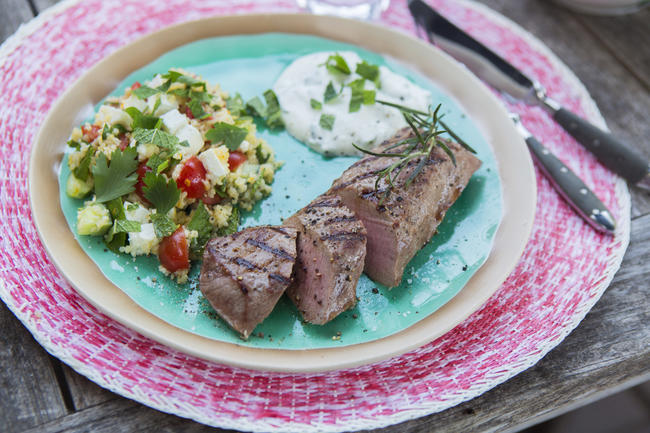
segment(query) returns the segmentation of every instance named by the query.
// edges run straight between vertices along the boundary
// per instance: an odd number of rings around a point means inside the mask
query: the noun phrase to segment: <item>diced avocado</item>
[[[94,182],[92,177],[89,175],[86,181],[84,181],[78,178],[71,172],[67,180],[66,187],[66,191],[67,195],[73,198],[83,198],[92,190]]]
[[[89,202],[83,207],[78,209],[77,216],[77,232],[81,235],[100,235],[105,233],[112,225],[112,220],[108,208],[100,203]]]

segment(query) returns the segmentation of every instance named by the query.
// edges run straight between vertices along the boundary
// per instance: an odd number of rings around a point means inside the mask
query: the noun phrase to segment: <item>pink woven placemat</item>
[[[48,351],[101,386],[155,408],[215,426],[254,431],[320,432],[376,428],[440,411],[477,396],[536,363],[580,322],[604,291],[619,266],[629,239],[630,199],[625,183],[601,166],[539,109],[515,105],[526,125],[583,178],[611,210],[620,223],[614,238],[597,234],[576,216],[538,172],[538,206],[532,237],[516,269],[484,307],[446,335],[417,350],[374,365],[319,374],[283,374],[258,372],[216,364],[181,353],[144,337],[103,315],[77,294],[51,264],[41,245],[31,219],[27,190],[28,159],[33,138],[55,99],[95,62],[133,39],[171,24],[212,15],[298,11],[293,1],[197,0],[125,0],[64,1],[24,26],[0,48],[0,191],[2,198],[0,206],[0,297]],[[595,104],[575,76],[538,41],[511,22],[480,5],[467,2],[437,0],[431,2],[460,25],[539,80],[549,89],[549,93],[569,108],[604,126]],[[408,33],[415,33],[405,2],[394,0],[381,21]]]

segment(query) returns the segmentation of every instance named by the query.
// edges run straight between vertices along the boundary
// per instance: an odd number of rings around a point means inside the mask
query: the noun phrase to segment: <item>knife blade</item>
[[[537,81],[530,78],[521,71],[438,13],[422,0],[408,0],[408,6],[417,26],[424,30],[429,40],[465,65],[476,75],[497,90],[523,102],[543,107],[552,117],[561,126],[589,151],[605,166],[638,187],[650,190],[650,163],[640,152],[621,141],[610,133],[599,128],[562,106],[558,102],[547,96],[544,87]]]
[[[579,216],[598,231],[610,234],[614,233],[616,226],[615,220],[611,213],[598,197],[586,186],[582,180],[559,159],[554,155],[535,137],[525,128],[517,114],[511,113],[510,116],[519,132],[525,140],[534,159],[555,188]]]

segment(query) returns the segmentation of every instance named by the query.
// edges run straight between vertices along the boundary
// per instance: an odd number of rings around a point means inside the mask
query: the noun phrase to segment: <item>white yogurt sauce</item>
[[[318,52],[298,58],[283,71],[273,87],[279,101],[287,131],[293,136],[315,150],[327,156],[360,154],[351,144],[370,149],[379,144],[407,125],[399,110],[376,103],[371,105],[362,105],[360,111],[349,113],[351,90],[348,86],[344,86],[342,94],[332,101],[324,104],[323,97],[328,83],[332,81],[337,92],[344,85],[362,77],[355,73],[356,65],[363,60],[354,52],[337,52],[345,59],[352,73],[348,75],[332,73],[323,65],[334,52]],[[400,104],[414,109],[426,111],[431,102],[431,93],[385,67],[380,66],[380,88],[376,89],[375,84],[366,79],[365,90],[376,90],[376,98]],[[321,127],[319,122],[322,114],[335,115],[335,120],[331,131]],[[322,103],[322,109],[313,109],[310,103],[311,98]]]

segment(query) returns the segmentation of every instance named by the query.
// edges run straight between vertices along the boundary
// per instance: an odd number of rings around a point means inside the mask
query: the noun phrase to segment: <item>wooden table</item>
[[[575,331],[535,366],[478,398],[443,412],[381,430],[385,432],[464,431],[516,431],[650,378],[650,298],[648,290],[650,277],[650,194],[632,187],[632,223],[631,242],[621,267],[608,290]],[[650,157],[650,8],[630,16],[606,18],[574,14],[543,0],[480,0],[485,4],[511,18],[542,40],[577,74],[598,104],[611,129]],[[0,361],[0,408],[1,430],[16,432],[90,431],[97,432],[130,431],[212,431],[216,430],[188,420],[162,413],[107,391],[79,375],[41,348],[17,319],[0,302]],[[56,1],[52,0],[0,0],[0,42],[4,40],[25,22]]]

